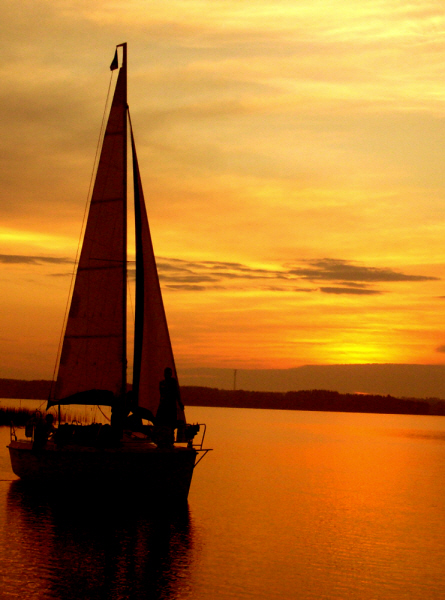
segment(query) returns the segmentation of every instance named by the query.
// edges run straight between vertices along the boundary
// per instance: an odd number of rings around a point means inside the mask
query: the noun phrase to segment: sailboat
[[[149,493],[161,497],[187,499],[194,468],[210,449],[203,448],[205,424],[187,425],[177,381],[177,375],[152,244],[127,99],[127,44],[119,44],[110,69],[119,70],[97,168],[59,361],[57,377],[46,408],[59,407],[59,426],[49,441],[38,439],[39,423],[28,429],[31,439],[19,440],[14,434],[8,447],[14,473],[23,479],[40,480],[103,481],[140,486]],[[136,262],[136,296],[132,392],[127,392],[127,137],[129,129],[133,168]],[[111,424],[74,425],[60,423],[60,406],[65,404],[111,406]],[[167,403],[171,421],[159,418],[159,403]],[[200,443],[193,443],[200,428],[202,432]],[[47,429],[53,429],[51,418],[47,418]]]

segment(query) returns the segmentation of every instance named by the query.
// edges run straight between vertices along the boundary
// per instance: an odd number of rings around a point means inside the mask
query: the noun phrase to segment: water
[[[207,444],[215,449],[197,466],[187,507],[167,514],[134,503],[132,499],[110,499],[91,497],[86,489],[73,498],[24,487],[11,473],[5,446],[9,439],[9,429],[0,427],[0,571],[2,599],[87,599],[232,600],[236,599],[299,600],[432,600],[445,598],[445,418],[410,416],[204,408],[188,407],[188,420],[208,423]]]

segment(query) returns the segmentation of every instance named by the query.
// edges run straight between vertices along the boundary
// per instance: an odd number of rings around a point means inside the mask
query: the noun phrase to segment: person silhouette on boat
[[[164,379],[159,383],[160,393],[160,403],[156,415],[156,425],[171,427],[173,429],[177,427],[178,423],[177,407],[178,405],[183,412],[184,407],[181,401],[178,382],[173,376],[172,369],[168,366],[164,371]]]
[[[54,435],[57,431],[53,424],[54,418],[52,414],[47,414],[45,419],[39,419],[35,427],[34,434],[34,439],[32,449],[35,453],[44,449],[49,438]]]

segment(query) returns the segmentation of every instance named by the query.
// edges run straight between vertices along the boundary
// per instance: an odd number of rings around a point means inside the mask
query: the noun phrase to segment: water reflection
[[[104,492],[37,490],[19,481],[11,482],[7,498],[6,525],[10,542],[4,550],[2,560],[4,571],[3,591],[8,598],[41,598],[70,600],[79,598],[117,600],[122,598],[175,600],[189,597],[189,575],[193,559],[193,529],[187,504],[180,507],[150,506],[125,495],[111,496]]]

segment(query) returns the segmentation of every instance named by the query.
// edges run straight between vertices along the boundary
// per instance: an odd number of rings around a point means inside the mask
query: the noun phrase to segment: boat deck
[[[43,449],[39,451],[35,451],[36,454],[53,452],[60,453],[110,453],[114,454],[131,453],[139,454],[144,453],[160,453],[193,452],[196,454],[197,450],[184,444],[175,444],[171,446],[162,448],[150,441],[143,439],[130,439],[122,441],[117,447],[100,447],[93,445],[69,444],[58,446],[55,442],[48,441]],[[25,451],[33,451],[33,440],[28,440],[21,439],[17,440],[12,440],[8,446],[10,448]]]

